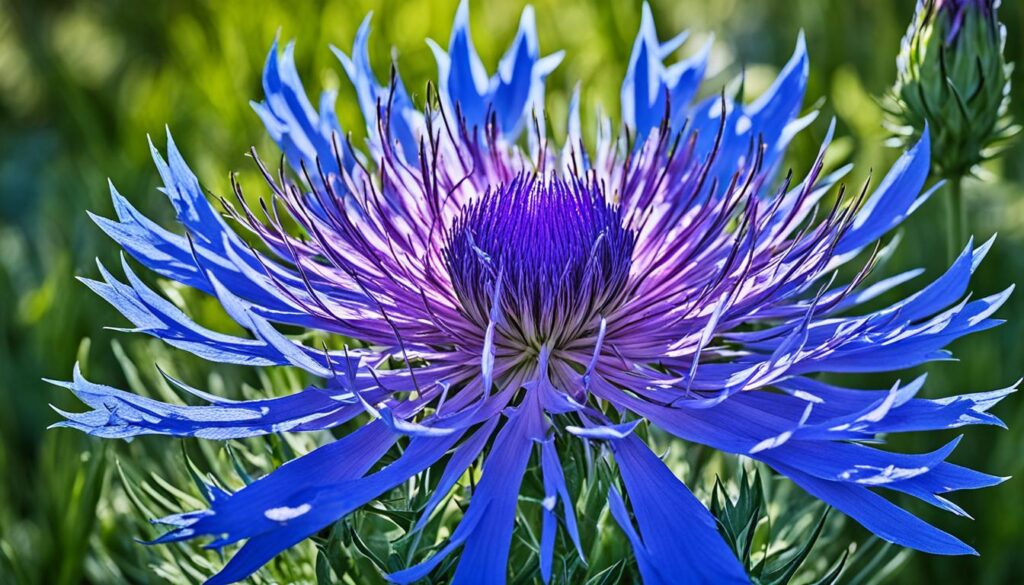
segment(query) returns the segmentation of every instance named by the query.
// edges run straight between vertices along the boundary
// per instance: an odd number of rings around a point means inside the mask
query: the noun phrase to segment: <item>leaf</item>
[[[849,549],[845,549],[840,558],[829,572],[822,576],[819,580],[815,581],[812,585],[833,585],[842,573],[849,555]]]
[[[585,585],[610,585],[622,582],[623,573],[626,565],[624,561],[620,560],[588,579]]]
[[[376,554],[363,540],[349,522],[349,528],[348,533],[352,543],[361,554],[373,563],[376,568],[383,573],[387,573],[393,570],[387,562]]]
[[[812,533],[789,559],[780,563],[776,563],[767,570],[767,574],[759,576],[758,581],[764,585],[784,585],[791,580],[800,566],[805,561],[821,533],[824,527],[830,508],[826,507],[822,513]]]
[[[246,485],[252,484],[253,479],[243,466],[235,450],[230,442],[225,442],[225,448],[231,461],[232,466],[235,472]]]
[[[317,552],[315,572],[317,585],[334,585],[337,581],[332,570],[330,562],[324,549],[317,546]]]
[[[881,540],[877,537],[873,536],[868,539],[864,545],[854,552],[853,557],[848,561],[849,565],[846,570],[844,581],[850,585],[871,585],[884,582],[887,578],[892,576],[896,571],[909,557],[911,551]]]
[[[713,490],[711,511],[718,521],[720,532],[734,552],[748,570],[751,566],[751,551],[754,536],[766,505],[759,470],[755,469],[752,481],[748,482],[746,468],[742,469],[740,480],[739,494],[735,502],[730,499],[720,479],[716,477],[715,485]]]

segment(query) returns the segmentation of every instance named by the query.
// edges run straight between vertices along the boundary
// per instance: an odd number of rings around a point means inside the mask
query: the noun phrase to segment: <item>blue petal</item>
[[[613,440],[626,438],[631,435],[634,430],[642,421],[642,419],[637,419],[629,422],[616,425],[592,425],[585,427],[580,427],[572,425],[565,426],[566,431],[576,436],[583,438],[603,440]]]
[[[772,448],[758,452],[752,456],[793,479],[809,492],[845,512],[869,529],[888,540],[925,551],[943,554],[964,554],[972,551],[957,540],[926,524],[867,489],[881,487],[904,492],[959,514],[964,512],[939,495],[952,491],[984,487],[998,483],[1001,479],[947,463],[945,459],[956,445],[958,438],[935,452],[915,455],[886,452],[842,440],[812,441],[791,438]],[[682,438],[732,452],[747,453],[763,439],[783,433],[805,409],[806,403],[788,396],[752,392],[738,394],[713,408],[701,411],[658,407],[630,399],[616,401],[643,415],[666,430]],[[993,396],[978,402],[990,407],[999,396]],[[924,402],[908,398],[899,408]],[[907,533],[900,537],[901,523],[907,523]],[[606,388],[600,384],[596,391],[604,396]],[[748,398],[756,395],[762,398],[748,404]],[[865,402],[853,402],[852,408],[862,407]]]
[[[498,421],[498,417],[493,417],[482,425],[472,436],[457,447],[446,465],[441,477],[430,498],[424,507],[414,530],[420,530],[425,526],[433,511],[449,493],[459,479],[476,459],[491,436]]]
[[[416,122],[421,116],[414,106],[400,78],[395,77],[395,87],[383,86],[378,83],[370,63],[368,45],[370,29],[371,14],[368,14],[359,28],[353,43],[351,58],[333,46],[332,50],[341,63],[356,92],[357,97],[372,143],[378,136],[377,124],[378,120],[378,104],[384,113],[391,115],[386,124],[390,132],[390,138],[398,142],[406,161],[414,162],[418,160],[418,145],[415,128]]]
[[[294,63],[294,42],[289,42],[279,56],[276,39],[268,54],[263,73],[264,101],[250,104],[264,123],[270,136],[282,150],[293,169],[300,174],[303,165],[310,170],[310,174],[317,180],[315,171],[318,159],[327,174],[337,176],[341,173],[336,160],[341,157],[347,169],[355,162],[345,143],[341,129],[337,124],[331,100],[322,100],[320,113],[314,109],[307,96]],[[335,140],[344,151],[338,157],[335,152]]]
[[[440,438],[418,437],[410,441],[401,457],[383,469],[362,479],[336,479],[291,492],[285,504],[253,510],[262,513],[250,519],[246,525],[235,527],[236,532],[241,531],[251,539],[208,584],[229,583],[245,578],[280,552],[365,504],[433,464],[457,441],[461,433]]]
[[[543,121],[544,86],[546,78],[561,61],[562,54],[558,53],[544,57],[540,56],[533,10],[529,5],[523,11],[518,32],[511,46],[501,60],[496,75],[489,77],[474,47],[469,27],[468,1],[463,0],[457,10],[447,53],[435,43],[428,41],[437,61],[440,91],[447,107],[460,113],[468,128],[484,128],[491,113],[497,118],[498,130],[506,139],[513,141],[535,114],[539,124]]]
[[[642,8],[641,25],[634,43],[627,72],[621,88],[620,99],[623,123],[635,132],[638,145],[644,140],[652,129],[657,128],[666,114],[666,107],[670,110],[670,127],[676,131],[681,130],[690,102],[695,95],[704,75],[711,44],[707,43],[701,51],[692,57],[666,68],[662,62],[688,38],[685,32],[664,44],[659,42],[649,4],[645,1]]]
[[[748,583],[749,579],[741,565],[718,532],[715,520],[707,509],[665,465],[650,450],[637,436],[610,442],[617,464],[632,505],[642,539],[642,551],[650,563],[647,571],[656,571],[656,575],[644,575],[644,583]]]
[[[337,328],[331,323],[311,315],[283,299],[279,287],[286,287],[294,298],[305,299],[309,296],[305,284],[300,276],[265,259],[261,259],[228,227],[203,194],[198,182],[168,134],[168,162],[164,161],[151,142],[152,156],[164,182],[163,191],[174,204],[179,221],[188,229],[191,240],[165,230],[141,214],[110,185],[117,221],[92,215],[95,222],[130,254],[147,267],[161,275],[211,294],[215,292],[206,271],[211,273],[235,294],[253,303],[254,310],[277,321],[294,325],[331,330]],[[331,303],[361,302],[362,295],[346,292],[335,285],[327,286],[314,274],[311,281]],[[273,275],[274,283],[269,279],[268,270]]]
[[[366,425],[340,439],[286,463],[271,473],[244,487],[227,498],[213,502],[210,509],[159,520],[179,527],[157,539],[157,543],[185,540],[202,535],[223,535],[210,545],[218,547],[267,531],[278,524],[265,511],[298,507],[306,502],[303,493],[312,489],[362,477],[390,448],[399,437],[378,421]],[[176,520],[183,516],[190,521],[184,524]]]
[[[668,585],[665,579],[660,573],[644,546],[641,538],[633,524],[628,511],[621,495],[615,487],[611,487],[608,492],[609,508],[611,514],[625,534],[632,547],[644,585]]]
[[[474,47],[469,27],[469,13],[468,0],[463,0],[457,9],[450,40],[446,66],[443,71],[440,57],[438,57],[439,74],[442,92],[446,93],[451,107],[458,110],[465,119],[469,127],[478,126],[482,127],[486,121],[487,107],[486,99],[488,92],[489,81],[483,65]]]
[[[842,255],[852,253],[873,242],[900,223],[922,203],[928,195],[919,196],[927,178],[930,167],[930,139],[927,129],[918,142],[903,154],[891,168],[883,181],[859,211],[852,227],[842,238],[836,248],[836,254]]]
[[[320,430],[339,425],[359,414],[361,410],[351,398],[312,388],[283,397],[248,401],[218,401],[212,405],[196,406],[173,405],[102,385],[92,383],[85,379],[76,365],[72,382],[53,382],[69,389],[93,410],[86,413],[61,413],[68,419],[54,425],[75,428],[92,435],[108,438],[127,438],[145,434],[188,436],[214,440],[225,440],[288,431]],[[187,390],[193,393],[208,396],[192,389]],[[181,383],[169,378],[174,383],[185,389]]]
[[[542,415],[536,400],[529,398],[509,416],[508,421],[498,434],[484,464],[483,473],[464,516],[459,525],[452,534],[447,545],[424,562],[410,568],[393,573],[388,578],[395,583],[411,583],[426,577],[444,558],[460,546],[464,546],[452,583],[458,585],[473,583],[504,583],[520,486],[535,441],[542,438],[544,434]]]
[[[744,105],[727,98],[724,111],[721,97],[715,96],[708,98],[696,106],[690,114],[693,129],[697,134],[697,152],[712,152],[721,126],[723,131],[721,142],[711,169],[711,176],[717,178],[720,185],[727,184],[735,172],[749,172],[760,142],[768,147],[764,153],[763,168],[770,169],[780,160],[793,136],[813,120],[814,114],[797,119],[806,89],[809,67],[805,39],[801,32],[794,54],[769,89],[750,105]]]
[[[511,46],[499,63],[496,78],[497,84],[493,91],[493,108],[498,117],[499,126],[503,132],[510,135],[517,129],[522,113],[527,106],[534,83],[533,74],[534,65],[539,56],[539,52],[534,13],[531,6],[526,6],[523,11],[518,32]]]
[[[938,529],[890,502],[862,485],[824,481],[788,467],[773,465],[776,469],[789,477],[798,485],[812,495],[841,511],[881,538],[899,545],[935,554],[951,555],[976,554],[975,550],[953,536]]]
[[[542,578],[547,584],[551,577],[557,520],[554,511],[556,502],[560,499],[562,503],[566,529],[582,560],[584,555],[578,532],[573,501],[568,492],[563,471],[553,438],[541,442],[541,459],[545,496],[542,506],[543,510],[542,532],[540,558]]]
[[[135,325],[134,331],[150,334],[175,347],[211,361],[256,366],[281,365],[294,365],[322,377],[333,377],[332,363],[343,369],[347,360],[338,356],[326,356],[323,352],[307,348],[285,337],[252,311],[236,311],[234,316],[245,315],[241,325],[250,329],[257,339],[247,339],[219,333],[200,326],[178,308],[145,285],[122,258],[122,266],[131,285],[122,284],[98,263],[104,281],[82,280],[94,291],[110,303]],[[217,284],[214,288],[221,295],[220,300],[228,306],[241,302]]]

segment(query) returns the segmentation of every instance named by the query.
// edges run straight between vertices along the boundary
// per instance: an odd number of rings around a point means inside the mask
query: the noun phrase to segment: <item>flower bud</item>
[[[1012,66],[1004,60],[1005,28],[997,19],[998,0],[919,0],[914,18],[903,40],[897,61],[898,75],[889,110],[892,128],[907,145],[919,136],[927,124],[933,139],[932,161],[935,171],[944,178],[957,178],[969,174],[972,167],[995,154],[1000,146],[1017,131],[1007,116]]]

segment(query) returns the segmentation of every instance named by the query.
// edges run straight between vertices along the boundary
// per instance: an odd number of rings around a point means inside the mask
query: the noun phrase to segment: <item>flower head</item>
[[[1005,29],[998,19],[999,0],[919,0],[914,18],[904,38],[897,61],[898,77],[893,91],[892,120],[897,134],[909,140],[919,137],[927,125],[932,128],[936,144],[932,154],[935,168],[942,177],[953,178],[965,176],[977,164],[994,154],[993,148],[1018,132],[1008,118],[1011,64],[1007,64],[1004,57]]]
[[[233,492],[209,485],[209,507],[159,520],[170,527],[158,544],[208,536],[215,548],[246,541],[210,583],[241,580],[281,552],[429,468],[439,477],[415,529],[421,528],[476,460],[483,466],[468,507],[442,548],[389,576],[395,583],[415,582],[459,550],[453,583],[504,583],[523,476],[533,457],[539,462],[545,491],[540,571],[549,580],[558,527],[582,557],[575,498],[563,472],[561,447],[578,441],[590,455],[614,461],[619,478],[608,494],[611,513],[630,541],[644,582],[742,582],[748,578],[705,507],[633,431],[651,424],[683,439],[760,460],[888,541],[938,554],[969,554],[970,547],[883,498],[885,490],[905,493],[960,514],[944,493],[996,484],[1001,479],[946,462],[957,441],[929,454],[903,454],[868,445],[880,434],[1002,423],[987,411],[1011,389],[932,400],[915,398],[924,378],[882,390],[851,389],[817,381],[817,372],[892,372],[947,357],[947,343],[999,323],[991,317],[1009,294],[967,298],[968,279],[991,245],[969,243],[948,272],[893,305],[869,312],[860,305],[918,276],[915,270],[866,285],[875,262],[872,246],[924,202],[930,155],[928,133],[905,153],[874,190],[848,195],[841,187],[834,206],[818,210],[838,177],[822,172],[831,129],[815,165],[801,181],[775,172],[789,139],[814,117],[798,118],[808,71],[803,40],[771,89],[748,106],[721,95],[693,104],[708,52],[667,67],[663,63],[682,41],[659,42],[647,6],[623,87],[624,131],[613,137],[603,119],[595,149],[583,150],[578,110],[573,107],[566,144],[555,149],[539,123],[545,78],[561,57],[542,57],[529,8],[510,51],[490,78],[472,47],[465,4],[459,10],[447,53],[435,44],[441,93],[418,112],[397,75],[382,88],[368,65],[366,20],[350,57],[336,50],[359,97],[370,135],[363,150],[343,142],[329,93],[314,110],[294,69],[291,47],[271,50],[264,74],[265,99],[254,106],[295,173],[263,171],[273,203],[258,214],[241,195],[226,213],[263,243],[251,248],[211,206],[169,135],[166,160],[154,149],[154,160],[186,235],[168,231],[144,217],[113,189],[116,219],[95,219],[135,260],[161,276],[212,294],[248,336],[207,330],[145,284],[124,261],[125,283],[100,266],[101,280],[85,280],[142,332],[214,362],[300,368],[317,382],[293,396],[234,402],[174,382],[208,404],[199,406],[168,404],[87,381],[76,371],[68,386],[92,410],[66,414],[62,424],[105,438],[157,434],[222,440],[271,433],[322,430],[360,419],[358,429]],[[360,345],[313,348],[280,332],[279,325],[318,330]],[[835,282],[838,267],[860,262],[851,282]]]

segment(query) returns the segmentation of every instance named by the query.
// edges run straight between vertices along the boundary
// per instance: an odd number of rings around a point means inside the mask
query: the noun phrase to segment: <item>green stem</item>
[[[946,198],[947,234],[947,248],[949,263],[953,262],[966,242],[967,225],[963,201],[962,186],[962,177],[949,178],[949,193]]]

